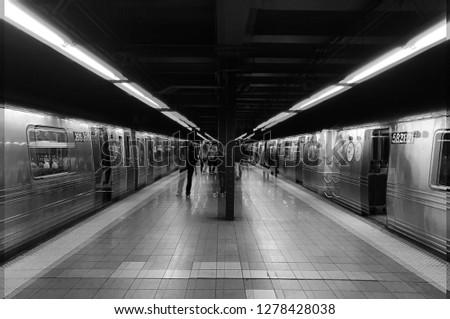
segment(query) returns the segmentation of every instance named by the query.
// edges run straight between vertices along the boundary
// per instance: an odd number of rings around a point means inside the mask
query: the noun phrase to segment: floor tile
[[[319,298],[406,298],[445,298],[445,294],[429,282],[426,276],[405,264],[403,260],[392,258],[387,253],[392,245],[396,245],[396,238],[390,232],[374,245],[364,237],[383,231],[380,227],[325,201],[320,197],[296,185],[277,179],[264,180],[257,171],[244,169],[242,178],[236,186],[236,205],[239,215],[233,222],[217,219],[217,208],[221,201],[212,195],[216,181],[210,176],[201,175],[194,178],[193,187],[194,196],[188,201],[174,196],[174,184],[160,179],[161,191],[152,191],[158,182],[142,191],[153,195],[139,210],[127,211],[135,205],[126,198],[119,204],[125,208],[112,219],[108,212],[91,217],[96,222],[83,221],[76,228],[88,232],[92,225],[103,225],[96,231],[50,262],[47,258],[50,254],[38,257],[39,262],[26,262],[27,258],[14,260],[10,264],[6,286],[11,287],[9,298],[175,298],[252,298],[287,298],[292,299]],[[354,225],[371,230],[361,237]],[[65,240],[65,245],[76,240],[74,236]],[[437,259],[436,264],[444,267],[449,265]],[[430,273],[435,267],[423,270]],[[417,254],[424,253],[417,247]]]

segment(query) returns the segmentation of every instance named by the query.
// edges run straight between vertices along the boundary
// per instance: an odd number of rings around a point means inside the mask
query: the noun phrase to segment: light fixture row
[[[299,112],[306,110],[350,89],[354,86],[370,79],[381,73],[386,71],[399,64],[423,52],[448,40],[450,27],[445,18],[438,23],[413,38],[403,46],[391,50],[363,66],[347,76],[342,80],[315,93],[310,97],[299,102],[290,108],[289,111],[282,112],[257,126],[253,131],[261,130],[263,131],[295,115]]]
[[[106,80],[111,81],[114,85],[145,104],[159,111],[166,116],[189,130],[195,129],[199,129],[195,124],[184,116],[177,112],[173,112],[165,103],[154,96],[149,92],[136,83],[131,81],[114,68],[93,53],[74,42],[66,35],[46,21],[35,14],[16,0],[5,0],[4,5],[4,20],[11,24],[57,51],[73,61],[81,65],[92,72]]]

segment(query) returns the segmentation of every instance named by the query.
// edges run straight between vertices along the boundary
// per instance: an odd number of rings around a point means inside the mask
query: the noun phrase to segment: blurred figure
[[[201,167],[200,169],[202,174],[203,174],[207,173],[208,169],[208,158],[209,144],[205,141],[202,146],[201,150],[200,151],[200,163]]]
[[[190,141],[188,141],[187,155],[186,158],[187,175],[186,194],[186,198],[190,198],[191,189],[192,183],[192,178],[196,165],[198,158],[195,152],[195,148],[193,143]]]
[[[184,183],[185,180],[187,175],[187,148],[185,143],[184,145],[180,145],[180,157],[178,165],[179,171],[179,178],[178,182],[176,195],[177,197],[182,195]]]
[[[219,164],[218,162],[219,180],[219,186],[220,196],[223,197],[226,195],[225,180],[225,173],[226,167],[224,154],[222,145],[219,145],[217,153],[217,157],[221,159],[222,159],[223,162]]]
[[[241,178],[242,172],[241,164],[242,156],[241,144],[239,141],[235,143],[237,147],[233,147],[235,167],[236,180],[238,180]]]
[[[218,149],[216,141],[215,143],[214,141],[212,145],[209,149],[208,156],[208,163],[210,171],[209,173],[212,175],[216,174],[217,160],[217,153]]]

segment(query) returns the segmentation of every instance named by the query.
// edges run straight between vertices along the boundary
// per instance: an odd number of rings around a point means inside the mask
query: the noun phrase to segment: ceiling
[[[128,77],[195,123],[204,131],[217,137],[219,108],[223,106],[224,96],[232,89],[235,102],[236,136],[252,131],[256,126],[322,88],[339,80],[363,63],[411,37],[443,16],[446,9],[445,0],[320,0],[184,0],[29,0],[22,2],[67,33],[78,43],[95,52]],[[8,26],[3,26],[6,30],[7,57],[9,57],[9,94],[13,100],[27,99],[49,104],[70,105],[72,112],[141,128],[154,128],[163,131],[173,130],[178,126],[160,114],[137,101],[133,101],[110,83],[96,77],[26,36]],[[430,62],[436,70],[442,69],[441,63],[445,57],[445,49],[436,49],[433,55],[403,67],[406,73],[395,72],[384,76],[384,81],[376,79],[346,92],[343,98],[332,99],[355,109],[348,110],[354,114],[361,102],[361,98],[374,93],[381,84],[390,89],[392,85],[411,78],[409,68],[430,74],[429,68],[423,66]],[[403,105],[417,99],[404,100],[404,95],[419,91],[423,97],[424,80],[417,81],[405,90],[390,90]],[[307,124],[324,114],[312,110],[301,118]],[[432,75],[424,85],[434,87],[443,79]],[[288,120],[286,129],[298,127],[299,117]],[[233,83],[223,82],[224,75],[233,74]],[[332,120],[341,121],[337,116],[343,112],[333,115]],[[325,121],[324,125],[332,125],[336,122]],[[60,88],[55,92],[50,87]]]

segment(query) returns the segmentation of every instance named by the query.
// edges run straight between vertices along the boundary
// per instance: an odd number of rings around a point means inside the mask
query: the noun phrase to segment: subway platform
[[[235,184],[235,221],[228,221],[217,216],[218,205],[224,205],[225,199],[215,195],[218,187],[218,175],[194,175],[191,199],[175,196],[179,175],[175,173],[107,208],[31,250],[2,265],[4,298],[85,298],[167,298],[171,299],[188,298],[250,298],[278,299],[317,298],[447,298],[449,263],[389,231],[379,225],[326,200],[301,186],[269,175],[256,167],[243,168],[242,178]]]

